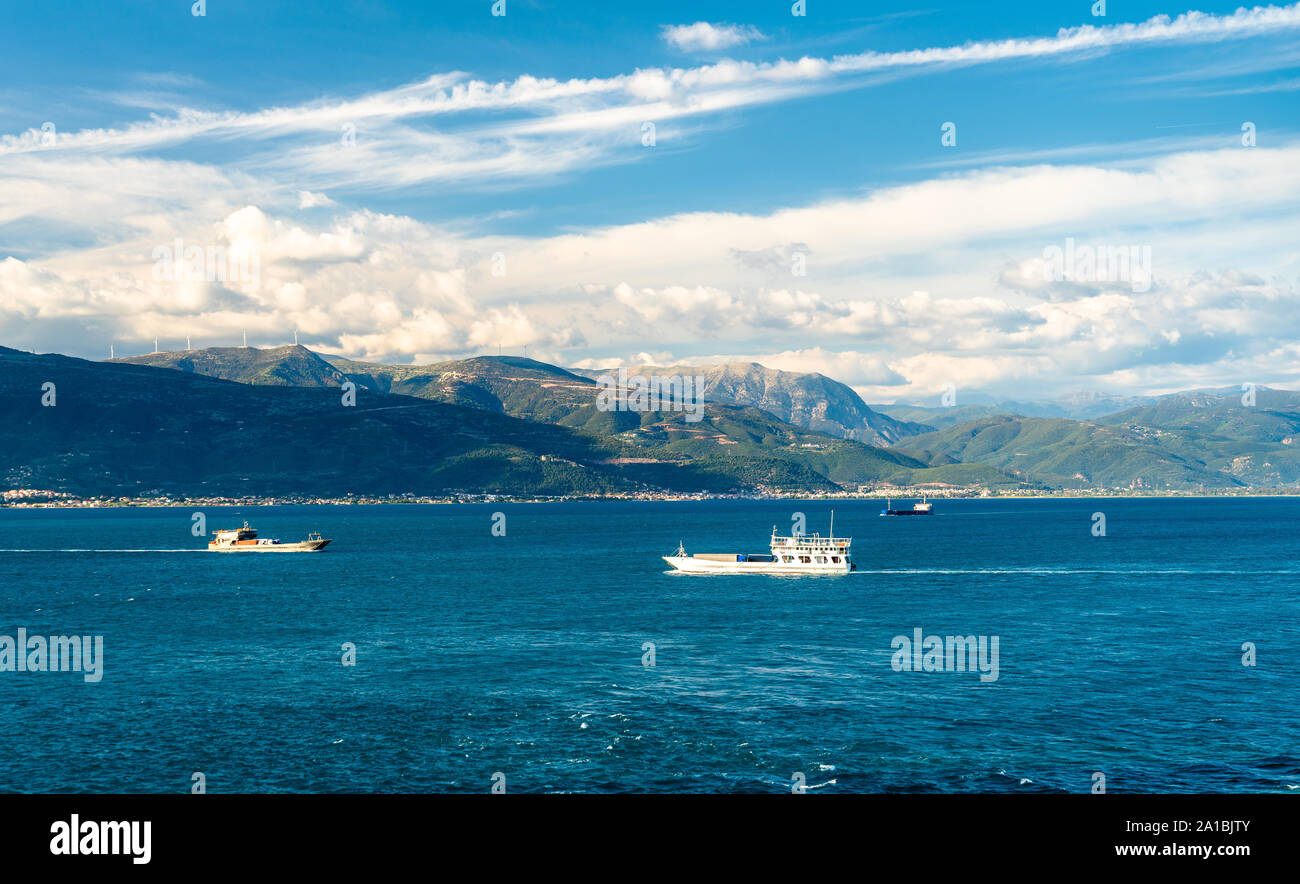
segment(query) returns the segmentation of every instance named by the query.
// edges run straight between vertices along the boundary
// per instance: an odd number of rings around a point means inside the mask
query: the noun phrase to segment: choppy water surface
[[[206,509],[209,530],[249,520],[265,535],[294,541],[317,529],[336,542],[319,554],[210,555],[190,532],[192,509],[0,511],[0,634],[103,634],[105,677],[91,685],[78,674],[0,672],[0,791],[185,791],[198,770],[212,791],[487,791],[500,771],[510,791],[787,791],[799,771],[812,791],[1088,791],[1094,770],[1105,774],[1109,791],[1293,791],[1300,785],[1300,563],[1292,556],[1300,535],[1300,500],[1143,500],[939,501],[931,518],[880,518],[880,502],[836,502],[836,533],[853,535],[857,573],[822,578],[696,577],[667,573],[661,558],[684,540],[689,552],[764,551],[772,524],[787,532],[797,510],[823,533],[830,505],[811,501]],[[895,672],[891,641],[918,628],[926,634],[999,636],[998,680],[982,683],[977,672]],[[1256,644],[1258,666],[1242,666],[1244,642]],[[506,537],[490,533],[495,511],[506,513]],[[356,644],[356,666],[341,665],[344,642]],[[1091,534],[1096,511],[1106,514],[1107,537]],[[654,643],[654,667],[642,665],[647,641]]]

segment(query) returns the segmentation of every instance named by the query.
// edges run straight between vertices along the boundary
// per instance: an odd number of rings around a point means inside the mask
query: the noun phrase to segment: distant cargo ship
[[[892,509],[892,500],[887,500],[887,506],[879,515],[884,516],[933,515],[933,505],[923,500],[923,502],[916,503],[909,509]]]
[[[215,531],[213,540],[209,542],[208,549],[212,551],[288,552],[299,551],[317,551],[329,544],[332,540],[322,538],[319,533],[311,533],[306,541],[284,543],[277,539],[259,538],[257,532],[245,521],[241,529],[227,529]]]
[[[850,549],[852,538],[823,537],[818,534],[809,535],[782,536],[778,534],[774,525],[771,537],[769,554],[687,554],[682,543],[674,554],[662,558],[676,570],[694,574],[716,574],[720,573],[785,575],[802,574],[842,574],[857,569],[851,560]]]

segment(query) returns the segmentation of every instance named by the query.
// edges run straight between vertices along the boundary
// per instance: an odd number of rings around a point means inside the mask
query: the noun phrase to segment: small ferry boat
[[[781,575],[804,574],[844,574],[856,569],[851,560],[850,549],[852,538],[838,538],[833,536],[807,535],[781,536],[773,526],[769,554],[755,554],[733,553],[725,554],[697,553],[689,556],[681,543],[676,553],[662,558],[676,570],[694,574],[711,574],[724,573]]]
[[[209,542],[208,549],[212,551],[255,551],[259,552],[270,551],[286,552],[301,551],[317,551],[329,544],[331,540],[322,538],[319,533],[311,533],[305,541],[285,543],[276,539],[260,538],[255,530],[245,521],[241,529],[226,529],[213,532],[215,538]]]
[[[887,500],[887,507],[879,514],[883,516],[933,515],[933,504],[928,503],[924,500],[915,504],[909,509],[892,509],[892,500]]]

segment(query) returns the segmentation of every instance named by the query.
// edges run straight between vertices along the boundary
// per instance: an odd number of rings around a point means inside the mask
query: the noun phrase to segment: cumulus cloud
[[[310,191],[302,190],[298,192],[298,208],[303,209],[335,205],[335,202],[326,195],[322,193],[315,193]]]
[[[699,364],[748,360],[787,371],[818,372],[850,384],[871,401],[925,398],[952,384],[966,390],[995,390],[1006,396],[1044,395],[1060,387],[1104,389],[1139,383],[1176,389],[1174,378],[1194,377],[1202,384],[1240,377],[1266,377],[1279,384],[1300,376],[1296,368],[1266,362],[1266,355],[1287,347],[1300,332],[1300,321],[1286,306],[1299,292],[1293,284],[1265,281],[1237,270],[1199,274],[1167,280],[1159,295],[1056,293],[1042,301],[1017,305],[994,297],[938,298],[923,292],[873,300],[841,302],[816,296],[773,291],[731,301],[733,320],[725,330],[728,340],[763,319],[795,325],[801,304],[815,305],[818,323],[831,316],[854,317],[856,340],[873,342],[873,349],[818,346],[779,350],[705,351],[703,355],[670,357],[656,353],[658,364]],[[720,340],[719,335],[694,338],[696,346]],[[716,304],[721,295],[715,292],[703,305]],[[632,354],[621,361],[634,364],[639,358]]]
[[[927,390],[942,378],[966,384],[1021,384],[1024,378],[1127,379],[1150,385],[1163,364],[1171,377],[1244,370],[1245,361],[1286,353],[1300,330],[1286,308],[1296,295],[1292,276],[1300,181],[1300,145],[1278,138],[1262,148],[1154,153],[1121,165],[1057,156],[1015,168],[985,167],[762,212],[700,211],[546,235],[474,235],[397,215],[339,209],[327,192],[354,206],[359,194],[438,183],[485,189],[647,156],[633,147],[643,119],[661,125],[825,90],[867,85],[864,75],[1072,55],[1131,46],[1222,41],[1300,29],[1300,4],[1066,29],[1048,36],[845,56],[642,69],[606,78],[481,81],[456,71],[390,90],[246,112],[176,110],[116,128],[0,136],[0,223],[8,234],[57,229],[64,245],[34,235],[0,259],[0,333],[10,345],[99,353],[101,341],[142,342],[191,335],[198,344],[291,340],[295,328],[307,343],[365,359],[423,360],[518,348],[558,361],[651,349],[685,358],[743,351],[781,367],[818,366],[879,393]],[[1154,282],[1145,293],[1107,279],[1054,280],[1043,273],[1044,250],[1068,239],[1152,245]],[[250,289],[219,279],[154,279],[154,251],[179,239],[204,247],[253,250],[260,260],[258,286]],[[175,158],[219,140],[227,162],[219,167]],[[506,255],[509,273],[497,275],[490,265],[494,254]]]
[[[715,24],[697,20],[694,24],[686,25],[663,26],[661,34],[665,42],[676,49],[689,52],[702,50],[713,51],[743,45],[755,40],[764,39],[764,35],[753,25]]]
[[[797,242],[750,251],[732,248],[731,253],[734,259],[742,266],[772,274],[782,273],[787,274],[794,274],[806,268],[806,264],[811,250],[806,243]]]
[[[763,214],[689,213],[653,221],[538,237],[470,237],[406,217],[357,210],[314,223],[286,217],[295,207],[231,206],[214,222],[189,207],[150,214],[127,192],[117,208],[136,220],[134,236],[110,245],[0,264],[0,331],[9,343],[70,350],[41,334],[67,335],[67,322],[78,322],[97,340],[149,342],[191,333],[196,343],[236,343],[246,328],[254,342],[281,343],[299,330],[305,342],[368,359],[449,358],[508,348],[562,361],[583,356],[572,349],[594,345],[605,352],[643,350],[647,343],[685,355],[717,352],[721,340],[736,352],[797,355],[819,347],[852,353],[875,352],[880,361],[871,371],[845,364],[865,384],[925,388],[940,367],[966,384],[1017,383],[1014,372],[1051,366],[1070,377],[1100,377],[1157,362],[1214,364],[1271,348],[1300,331],[1287,308],[1295,283],[1263,278],[1245,262],[1242,271],[1207,273],[1200,269],[1284,251],[1287,226],[1276,223],[1300,202],[1300,146],[1178,154],[1124,167],[1036,167],[966,173]],[[1045,280],[1040,264],[1044,248],[1068,233],[1099,230],[1099,242],[1131,242],[1136,229],[1147,237],[1175,218],[1175,231],[1155,241],[1156,284],[1141,294],[1127,286]],[[218,279],[164,281],[154,278],[154,251],[180,237],[186,245],[250,250],[259,257],[259,284],[252,290]],[[793,275],[787,264],[796,250],[811,256],[805,277]],[[935,268],[946,260],[967,269],[951,279]],[[1225,202],[1238,214],[1231,230],[1221,224]],[[495,255],[506,257],[503,276],[492,272]],[[1118,216],[1132,229],[1112,228]]]

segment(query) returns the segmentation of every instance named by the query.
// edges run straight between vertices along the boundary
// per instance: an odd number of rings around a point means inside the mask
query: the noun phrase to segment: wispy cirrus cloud
[[[872,86],[884,72],[894,77],[946,66],[989,64],[1011,60],[1042,59],[1146,45],[1217,42],[1300,30],[1300,4],[1240,9],[1228,16],[1189,12],[1175,17],[1157,16],[1144,22],[1065,28],[1050,36],[976,42],[954,46],[758,62],[730,60],[689,68],[646,68],[615,76],[563,80],[526,76],[489,83],[460,72],[442,73],[414,83],[357,97],[246,111],[220,111],[185,108],[120,127],[55,133],[53,138],[38,129],[0,137],[0,155],[31,154],[52,160],[68,152],[111,154],[149,153],[193,143],[220,141],[235,163],[252,172],[264,166],[308,176],[313,187],[379,186],[387,178],[395,189],[423,181],[500,181],[503,177],[536,178],[599,161],[631,162],[643,120],[665,125],[684,117],[701,117],[820,92]],[[349,156],[334,150],[350,131],[360,151]]]
[[[1206,92],[1205,94],[1211,96],[1235,96],[1267,93],[1300,91],[1300,76],[1270,83]]]
[[[845,176],[831,188],[739,210],[666,210],[528,236],[467,233],[449,225],[360,208],[376,193],[399,198],[457,188],[483,193],[652,157],[640,142],[644,121],[654,121],[664,145],[687,142],[740,116],[731,111],[942,71],[1014,60],[1064,60],[1139,47],[1217,43],[1300,31],[1300,4],[1064,29],[1053,35],[886,52],[631,70],[623,74],[564,80],[522,76],[492,82],[449,71],[393,89],[241,111],[170,106],[136,122],[79,131],[0,136],[0,233],[10,251],[0,254],[0,332],[8,343],[56,350],[74,327],[96,340],[122,343],[193,332],[196,343],[283,342],[297,329],[314,347],[366,358],[423,361],[516,346],[558,362],[655,348],[685,358],[715,353],[718,339],[776,366],[819,370],[885,394],[913,395],[940,382],[1003,384],[1028,371],[1047,380],[1133,377],[1154,384],[1153,364],[1208,376],[1282,350],[1298,332],[1289,307],[1296,294],[1295,206],[1300,205],[1300,148],[1276,125],[1257,149],[1218,137],[1147,139],[1147,130],[1122,129],[1123,144],[1090,141],[991,144],[986,150],[903,156],[898,167],[943,168],[943,175],[860,189],[865,179]],[[1123,287],[1036,285],[1034,258],[1067,237],[1153,244],[1158,284],[1143,297]],[[151,250],[177,236],[204,244],[256,243],[261,259],[261,288],[247,293],[212,283],[160,284],[151,274]],[[508,255],[508,275],[489,273],[487,255]],[[164,80],[154,85],[158,94],[187,88]],[[796,258],[809,265],[806,278],[790,273]]]

